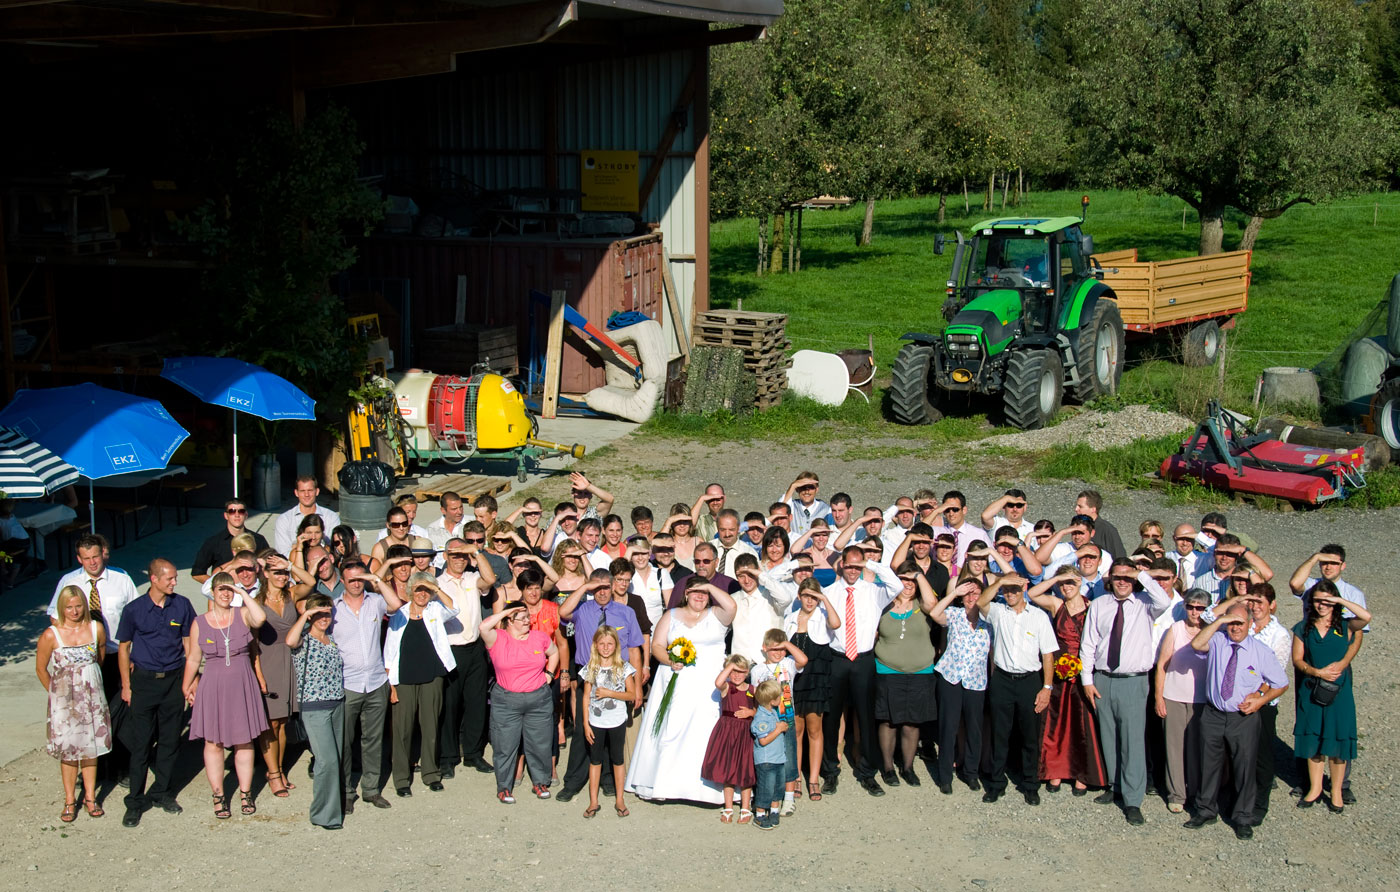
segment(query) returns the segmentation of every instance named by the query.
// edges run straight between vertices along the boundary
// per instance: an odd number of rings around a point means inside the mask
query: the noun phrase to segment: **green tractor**
[[[1125,330],[1114,291],[1102,281],[1103,270],[1093,258],[1093,238],[1081,232],[1082,216],[1041,219],[996,218],[975,225],[970,241],[956,232],[957,245],[942,315],[949,321],[942,334],[907,333],[892,372],[891,403],[896,421],[912,425],[937,422],[959,402],[968,403],[973,395],[1000,395],[1005,423],[1023,429],[1043,428],[1060,408],[1065,395],[1080,403],[1116,391],[1122,370]],[[935,240],[935,253],[943,253],[942,235]]]

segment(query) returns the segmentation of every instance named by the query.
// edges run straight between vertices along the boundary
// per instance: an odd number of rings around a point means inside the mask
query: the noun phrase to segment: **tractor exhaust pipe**
[[[584,445],[580,444],[575,444],[568,446],[552,442],[540,440],[532,437],[527,439],[527,444],[531,446],[542,448],[554,452],[566,453],[575,458],[583,458],[586,450]]]

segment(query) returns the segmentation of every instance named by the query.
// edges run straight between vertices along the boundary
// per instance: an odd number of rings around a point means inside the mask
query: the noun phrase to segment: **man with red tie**
[[[821,770],[824,796],[836,793],[839,774],[837,755],[839,724],[849,701],[853,708],[860,739],[860,758],[852,766],[858,783],[872,796],[884,796],[884,790],[875,779],[874,759],[877,741],[873,710],[875,663],[873,651],[881,613],[902,589],[902,582],[887,564],[865,560],[860,547],[852,545],[843,550],[839,564],[837,581],[822,590],[828,601],[842,618],[842,628],[833,634],[830,645],[834,652],[831,670],[829,707],[824,719],[824,745]]]

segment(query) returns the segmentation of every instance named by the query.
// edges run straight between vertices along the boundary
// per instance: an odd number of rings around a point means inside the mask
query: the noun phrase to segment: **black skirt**
[[[797,715],[823,714],[828,711],[830,699],[830,683],[832,652],[828,645],[813,643],[807,633],[796,633],[791,640],[808,658],[807,664],[794,680],[793,689],[794,708]]]
[[[878,721],[894,725],[912,725],[933,721],[937,719],[935,673],[920,674],[876,674],[874,718]]]

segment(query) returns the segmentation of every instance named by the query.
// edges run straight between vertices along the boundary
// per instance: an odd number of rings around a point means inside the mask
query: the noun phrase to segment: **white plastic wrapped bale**
[[[650,418],[656,407],[666,377],[667,353],[662,326],[656,321],[649,320],[608,332],[608,336],[641,362],[643,380],[639,383],[628,368],[611,356],[609,351],[590,341],[590,346],[603,357],[607,385],[590,391],[584,395],[584,401],[591,409],[640,423]]]

